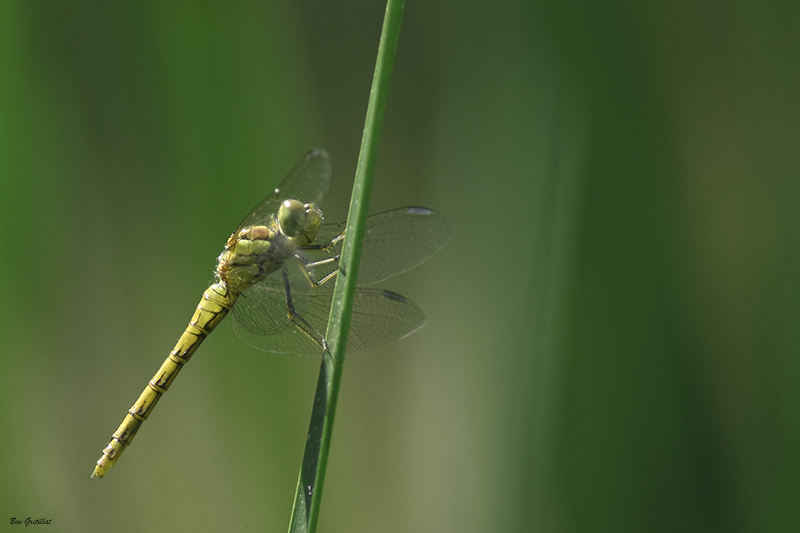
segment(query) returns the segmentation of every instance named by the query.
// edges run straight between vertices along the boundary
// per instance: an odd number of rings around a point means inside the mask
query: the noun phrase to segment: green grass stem
[[[289,529],[291,533],[314,533],[317,524],[343,367],[349,327],[373,176],[385,106],[402,17],[404,0],[388,0],[376,62],[349,211],[345,237],[326,336],[330,353],[323,356],[312,412],[307,440]]]

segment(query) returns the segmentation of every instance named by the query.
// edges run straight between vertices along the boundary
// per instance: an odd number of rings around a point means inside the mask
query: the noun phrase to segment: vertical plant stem
[[[349,211],[346,230],[326,336],[330,353],[324,354],[320,371],[290,525],[289,532],[314,532],[317,524],[343,367],[350,321],[373,176],[385,106],[402,17],[404,0],[388,0],[376,62]]]

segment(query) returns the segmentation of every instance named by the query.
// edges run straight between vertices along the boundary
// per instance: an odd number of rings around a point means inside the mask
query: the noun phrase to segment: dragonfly
[[[330,353],[324,337],[333,295],[333,280],[340,269],[338,264],[345,233],[345,223],[324,224],[320,207],[328,193],[332,172],[330,158],[323,149],[310,151],[297,163],[278,187],[250,212],[229,239],[218,259],[214,274],[215,282],[206,289],[187,327],[162,365],[130,409],[96,464],[91,477],[100,479],[115,465],[157,403],[204,340],[231,311],[234,331],[245,342],[254,348],[275,353],[322,356]],[[426,317],[417,305],[397,293],[368,286],[410,269],[425,261],[443,246],[449,235],[448,225],[440,214],[423,207],[406,207],[368,216],[347,347],[348,352],[404,338],[423,326]]]

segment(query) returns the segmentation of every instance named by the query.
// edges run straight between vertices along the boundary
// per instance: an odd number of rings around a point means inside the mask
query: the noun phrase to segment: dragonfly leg
[[[323,244],[309,245],[303,247],[304,249],[319,250],[328,250],[330,249],[344,239],[345,230],[344,230],[328,242]]]
[[[291,291],[288,274],[285,266],[282,270],[284,280],[288,318],[295,326],[323,349],[325,353],[330,353],[324,335],[318,330],[310,324],[301,316],[297,313],[292,302]]]
[[[338,272],[338,268],[335,269],[320,280],[316,280],[315,275],[309,270],[312,268],[323,265],[333,263],[339,261],[339,255],[314,262],[306,262],[300,255],[295,255],[295,259],[300,263],[302,272],[312,287],[317,287],[332,279]]]
[[[340,255],[336,255],[336,256],[324,259],[323,260],[304,263],[305,267],[315,267],[336,262],[339,262]]]
[[[304,274],[312,287],[318,287],[331,279],[338,273],[338,268],[327,274],[318,281],[310,269],[338,262],[340,258],[340,254],[317,261],[308,261],[300,255],[298,253],[295,257],[301,265]],[[344,239],[345,231],[343,230],[327,243],[303,246],[303,250],[317,250],[329,251],[332,249]]]

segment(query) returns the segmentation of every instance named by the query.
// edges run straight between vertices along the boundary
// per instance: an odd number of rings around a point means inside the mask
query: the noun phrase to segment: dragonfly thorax
[[[240,293],[251,285],[260,281],[265,277],[280,268],[283,261],[293,254],[292,246],[287,246],[287,239],[278,232],[266,226],[252,226],[240,230],[228,239],[224,251],[220,254],[215,272],[217,277],[228,285],[233,291]]]
[[[296,200],[287,200],[282,203],[277,214],[272,220],[269,226],[259,225],[242,228],[228,238],[225,249],[219,257],[216,272],[217,277],[224,282],[233,290],[239,293],[280,269],[283,263],[295,255],[298,249],[311,243],[316,236],[322,221],[322,213],[312,204],[304,204]]]

